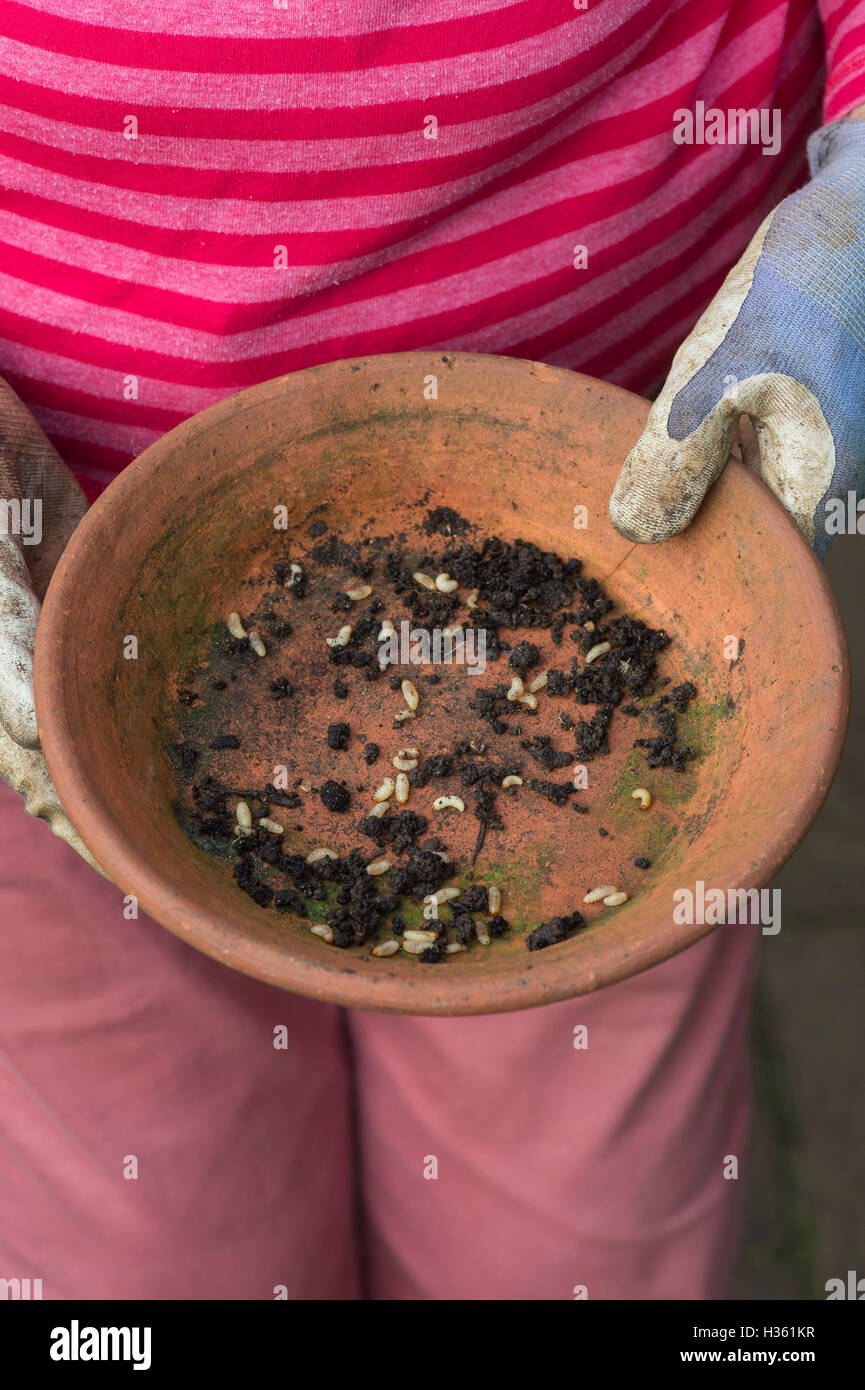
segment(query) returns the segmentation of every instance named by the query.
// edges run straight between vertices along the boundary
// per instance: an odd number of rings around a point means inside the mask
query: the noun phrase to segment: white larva
[[[336,636],[325,639],[328,646],[332,648],[342,648],[346,646],[350,640],[353,630],[351,625],[345,624],[339,630]]]
[[[431,895],[430,901],[440,905],[453,900],[459,897],[461,890],[455,887],[444,887]]]
[[[587,653],[585,659],[585,665],[590,664],[597,659],[611,651],[611,645],[608,641],[604,641],[593,646]]]
[[[419,694],[415,686],[411,681],[406,679],[401,682],[401,692],[410,711],[417,710],[419,702]]]
[[[501,892],[497,885],[488,885],[488,909],[491,915],[495,915],[500,912],[501,904]]]
[[[422,941],[405,940],[405,932],[402,943],[402,950],[409,954],[414,954],[418,955],[429,949],[430,942]]]
[[[435,577],[435,587],[439,592],[448,593],[452,592],[458,588],[458,580],[454,579],[446,572],[442,572]]]
[[[615,885],[602,885],[586,893],[583,900],[584,904],[594,903],[603,899],[617,891]]]
[[[516,702],[524,695],[524,685],[523,681],[520,677],[515,675],[512,680],[510,687],[506,695],[506,699],[510,702]]]
[[[373,793],[373,800],[376,802],[386,802],[394,793],[396,786],[394,779],[387,777]]]
[[[450,942],[445,947],[445,954],[452,954],[462,952],[467,949],[464,944],[456,942]]]
[[[397,776],[395,784],[395,791],[396,799],[399,804],[403,805],[408,802],[410,791],[410,785],[407,774],[400,772]]]
[[[418,764],[418,750],[415,748],[405,748],[398,751],[392,759],[392,764],[397,770],[407,772],[416,768]]]
[[[358,602],[368,597],[372,594],[372,586],[368,584],[362,584],[346,591],[346,597],[353,602]]]
[[[617,891],[606,897],[603,900],[604,905],[612,907],[621,905],[629,900],[630,896],[626,891]]]
[[[519,703],[529,709],[536,710],[538,706],[537,695],[530,693],[526,693],[519,698]]]
[[[412,576],[415,581],[423,587],[430,590],[435,590],[436,586],[435,580],[424,572],[416,571]]]
[[[529,693],[536,693],[547,686],[548,680],[548,673],[545,671],[536,677],[530,684],[529,689]]]
[[[310,865],[325,859],[335,859],[339,857],[336,852],[326,847],[318,847],[310,852],[306,857],[306,863]]]
[[[491,944],[491,938],[483,924],[476,922],[475,927],[475,931],[478,942],[482,945],[487,946]]]
[[[416,717],[415,712],[407,707],[396,712],[394,716],[394,720],[397,724]]]
[[[394,938],[383,942],[373,947],[371,954],[378,957],[385,957],[395,954],[400,948],[400,944],[398,940]]]
[[[385,800],[374,805],[370,811],[370,816],[374,818],[382,818],[388,813],[389,807],[389,802]]]
[[[266,656],[266,648],[264,643],[258,632],[254,629],[249,631],[248,638],[250,646],[257,656],[262,657]]]
[[[246,801],[242,800],[237,803],[235,811],[236,818],[238,825],[245,829],[251,828],[252,824],[252,818],[250,809]]]
[[[523,785],[523,779],[517,775],[508,775],[502,780],[501,785],[504,789],[511,787]]]
[[[334,937],[333,930],[327,924],[315,924],[310,929],[311,933],[319,937],[329,943],[333,943]]]
[[[391,862],[386,859],[380,859],[371,863],[366,866],[366,874],[373,876],[379,876],[389,871],[391,867]]]
[[[227,623],[228,629],[232,637],[239,639],[247,637],[247,633],[243,625],[239,615],[236,611],[231,611],[228,616]]]
[[[641,787],[634,790],[631,794],[633,799],[635,799],[643,810],[648,809],[652,803],[651,793],[646,789]]]
[[[422,942],[426,944],[434,943],[438,937],[438,932],[419,929],[406,929],[403,934],[403,941]]]
[[[466,605],[469,609],[473,609],[477,606],[480,592],[478,588],[475,588],[470,591],[466,601]]]
[[[277,822],[267,817],[263,817],[258,820],[258,825],[273,834],[280,834],[284,833],[284,826]]]
[[[285,582],[284,587],[291,588],[295,586],[303,575],[302,567],[296,563],[291,563],[289,569],[289,575]]]
[[[453,795],[448,795],[437,797],[433,803],[433,809],[438,810],[453,809],[459,812],[465,812],[465,805],[461,798]]]

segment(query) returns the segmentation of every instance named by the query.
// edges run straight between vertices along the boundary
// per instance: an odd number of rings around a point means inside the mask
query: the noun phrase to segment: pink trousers
[[[722,1295],[735,1249],[747,1130],[747,1021],[755,929],[730,925],[662,966],[594,996],[515,1014],[459,1019],[428,1019],[343,1011],[261,985],[204,958],[148,919],[125,920],[120,894],[24,812],[19,798],[0,784],[0,1279],[42,1279],[44,1298],[505,1300],[713,1298]]]

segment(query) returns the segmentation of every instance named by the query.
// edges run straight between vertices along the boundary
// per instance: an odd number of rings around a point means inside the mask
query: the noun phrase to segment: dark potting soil
[[[555,917],[528,934],[526,941],[527,947],[531,952],[563,941],[572,933],[586,926],[585,920],[581,913],[575,911],[569,915]]]
[[[327,735],[327,742],[330,749],[335,751],[347,749],[350,733],[350,725],[346,722],[339,722],[328,726]]]
[[[341,949],[404,934],[406,904],[417,907],[460,874],[464,885],[438,924],[439,935],[417,958],[426,965],[445,962],[447,938],[471,949],[512,930],[502,912],[491,912],[488,884],[472,881],[488,830],[507,832],[507,807],[516,796],[538,796],[555,809],[534,814],[592,814],[571,780],[530,776],[525,757],[550,774],[609,755],[609,734],[618,713],[635,719],[648,712],[657,732],[633,742],[646,753],[647,767],[684,771],[697,752],[678,738],[678,721],[698,692],[689,680],[667,690],[671,678],[659,675],[658,659],[672,638],[629,615],[609,616],[615,604],[598,581],[582,575],[580,560],[563,558],[528,542],[490,537],[448,507],[429,510],[414,536],[374,536],[351,544],[316,520],[305,531],[315,542],[300,566],[286,558],[273,566],[276,585],[242,621],[265,634],[266,658],[261,661],[246,640],[223,635],[214,671],[194,672],[177,692],[181,738],[169,748],[179,782],[178,812],[198,841],[231,858],[237,885],[264,909],[324,921]],[[379,666],[379,631],[384,617],[425,631],[459,625],[486,635],[486,660],[503,678],[451,676],[452,668],[410,668],[421,706],[394,727],[394,747],[422,745],[441,712],[441,727],[458,728],[450,746],[419,756],[406,774],[411,793],[435,784],[431,796],[459,797],[478,826],[465,883],[466,863],[448,849],[449,810],[429,814],[391,802],[385,816],[372,815],[371,791],[386,777],[398,775],[389,764],[370,781],[364,772],[381,759],[381,744],[353,733],[370,714],[366,690],[375,689],[374,708],[386,700],[399,707],[405,675]],[[334,634],[344,624],[351,628],[347,640],[328,644],[325,664],[333,669],[332,694],[357,715],[322,727],[319,745],[338,757],[341,780],[325,775],[318,787],[300,776],[288,787],[275,778],[246,790],[209,754],[248,748],[248,738],[221,732],[196,741],[195,730],[228,724],[236,690],[262,672],[262,697],[277,702],[288,745],[304,730],[305,673],[290,664],[292,634],[309,621]],[[346,817],[354,806],[350,783],[364,804],[354,823],[360,842],[347,852],[308,860],[309,833],[285,813],[309,808],[311,792],[330,816]],[[588,925],[579,911],[544,922],[523,937],[530,952],[558,944]],[[563,698],[575,706],[595,706],[589,717],[557,709],[557,738],[530,726]],[[546,668],[547,682],[530,703],[508,698],[514,675],[528,684]],[[447,574],[459,582],[452,592],[422,586],[414,575]],[[373,592],[360,602],[348,598],[351,581],[370,583]],[[252,825],[242,830],[235,813],[238,798],[247,804]],[[367,873],[367,866],[386,856],[390,866],[382,875]],[[477,589],[477,603],[468,611],[464,594]],[[545,641],[560,649],[553,668]],[[634,867],[648,870],[650,859],[638,857]],[[520,780],[503,792],[501,783],[509,776]],[[597,657],[592,650],[603,643],[611,648]]]
[[[341,813],[348,810],[351,799],[349,791],[342,785],[333,780],[327,780],[320,790],[320,797],[323,804],[328,810]]]

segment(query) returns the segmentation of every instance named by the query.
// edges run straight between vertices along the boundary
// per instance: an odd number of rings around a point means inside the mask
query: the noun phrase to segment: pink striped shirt
[[[456,0],[235,0],[220,6],[189,0],[28,0],[0,0],[0,367],[93,495],[155,437],[215,400],[271,376],[333,358],[422,347],[509,353],[573,367],[644,392],[659,384],[674,350],[764,215],[802,177],[804,139],[821,120],[840,117],[865,98],[865,0],[623,0]],[[777,109],[781,114],[781,149],[767,158],[758,144],[681,144],[672,138],[679,110]]]

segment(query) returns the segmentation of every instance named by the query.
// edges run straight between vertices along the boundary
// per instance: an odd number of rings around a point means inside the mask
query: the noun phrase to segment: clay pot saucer
[[[632,547],[610,527],[606,504],[617,473],[646,416],[647,403],[617,388],[542,364],[492,356],[417,352],[327,364],[262,384],[204,411],[152,445],[102,495],[77,529],[51,581],[38,630],[35,695],[42,743],[60,797],[82,838],[116,883],[164,927],[221,962],[281,987],[348,1006],[432,1014],[485,1013],[537,1005],[598,989],[664,961],[714,928],[673,921],[675,888],[754,888],[767,884],[803,837],[826,795],[840,755],[848,702],[847,659],[836,607],[823,573],[795,526],[760,481],[738,464],[728,467],[688,532],[662,546]],[[338,950],[310,934],[308,922],[262,910],[237,888],[228,867],[193,844],[174,815],[175,783],[165,745],[175,736],[177,685],[201,652],[202,634],[234,608],[248,612],[250,592],[273,567],[275,505],[288,507],[298,553],[308,552],[311,516],[351,540],[373,513],[393,532],[416,523],[423,507],[446,505],[508,541],[520,537],[583,562],[583,574],[605,580],[617,606],[675,637],[660,663],[664,675],[697,683],[699,694],[681,729],[700,754],[686,773],[648,769],[632,738],[655,733],[649,720],[615,719],[609,756],[591,763],[586,816],[560,810],[529,793],[504,801],[506,831],[488,833],[476,876],[500,882],[511,933],[432,967],[408,957],[372,958],[368,947]],[[591,925],[561,944],[529,954],[522,928],[581,906],[586,888],[603,880],[633,893],[622,908],[584,908]],[[306,735],[293,730],[290,757],[306,761],[313,782],[334,772],[321,732],[327,720],[352,718],[323,680]],[[364,734],[389,750],[421,737],[422,721],[408,739],[392,730],[393,696],[375,683],[376,701],[363,709]],[[252,708],[239,715],[247,752],[264,766],[278,761]],[[317,656],[285,645],[277,657],[302,681]],[[360,843],[349,816],[327,831],[335,849]],[[655,804],[642,813],[629,795],[638,784],[651,788]],[[317,844],[325,831],[312,817],[304,832]],[[730,661],[728,637],[738,637],[742,656]],[[586,716],[568,696],[554,707]],[[137,638],[137,659],[123,655],[129,635]],[[556,732],[549,719],[525,732]],[[632,865],[640,854],[652,860],[647,872]]]

